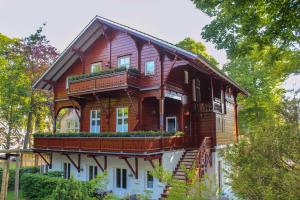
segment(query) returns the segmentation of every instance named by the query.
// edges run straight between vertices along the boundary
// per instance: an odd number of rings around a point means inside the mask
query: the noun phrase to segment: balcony
[[[67,93],[68,95],[81,94],[87,94],[97,92],[111,91],[114,90],[127,89],[129,86],[134,88],[138,87],[138,79],[139,73],[136,69],[116,68],[118,69],[103,71],[99,73],[91,74],[85,74],[77,76],[68,77],[68,84]]]
[[[84,137],[84,133],[77,136],[70,134],[70,136],[62,136],[59,134],[53,134],[50,136],[43,137],[42,134],[34,137],[34,150],[58,151],[87,152],[92,152],[131,153],[151,153],[158,152],[164,150],[179,149],[184,147],[184,136],[156,136],[158,135],[150,136],[129,136],[117,137],[115,133],[113,137],[101,136],[99,133],[97,137],[92,137],[91,134],[86,134],[90,136]]]

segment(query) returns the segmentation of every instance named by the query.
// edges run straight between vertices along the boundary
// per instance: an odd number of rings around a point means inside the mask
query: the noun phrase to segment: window
[[[147,178],[146,183],[146,188],[149,189],[153,189],[153,184],[154,186],[153,182],[154,184],[154,179],[149,170],[148,172],[147,170],[146,175],[146,180]]]
[[[187,84],[188,84],[189,80],[188,79],[188,71],[184,71],[184,83]]]
[[[145,75],[154,75],[155,73],[155,62],[153,61],[147,61],[145,64]]]
[[[177,130],[177,126],[176,117],[166,117],[166,131],[169,132],[176,132]]]
[[[116,187],[119,188],[126,189],[127,187],[127,170],[125,169],[117,168],[116,171]]]
[[[103,71],[102,70],[102,62],[99,62],[91,64],[90,71],[91,73],[95,73]]]
[[[98,169],[97,166],[91,165],[89,167],[89,180],[91,180],[97,177],[98,173]]]
[[[71,167],[70,163],[64,163],[63,166],[63,173],[64,179],[70,179],[70,171]]]
[[[90,113],[90,132],[95,133],[100,133],[100,110],[91,110]]]
[[[130,56],[121,56],[123,57],[119,57],[118,60],[118,65],[119,69],[121,67],[126,67],[128,69],[130,66]]]
[[[117,132],[127,132],[128,130],[128,107],[123,107],[125,108],[117,108],[117,114],[116,119],[117,123],[115,124],[117,124],[116,129]]]
[[[68,119],[70,120],[66,120],[67,126],[67,130],[65,131],[70,132],[79,132],[79,122],[78,120],[74,120]]]
[[[201,94],[200,81],[199,79],[193,79],[193,101],[198,102],[200,102],[201,98]]]

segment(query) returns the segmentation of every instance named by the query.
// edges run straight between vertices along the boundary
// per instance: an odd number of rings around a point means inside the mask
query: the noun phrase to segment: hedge
[[[23,168],[20,168],[19,175],[21,178],[24,174],[29,173],[38,173],[39,171],[39,167],[22,167]],[[14,190],[15,178],[15,171],[14,169],[10,169],[9,171],[9,175],[8,190]],[[2,180],[3,170],[4,169],[0,168],[0,180]],[[0,190],[1,188],[1,183],[0,185]]]
[[[45,198],[50,196],[55,189],[59,182],[60,181],[68,181],[61,178],[53,177],[48,176],[43,174],[24,174],[21,178],[20,182],[22,187],[23,195],[25,199],[36,200],[45,199]]]
[[[130,74],[137,75],[139,74],[139,70],[134,68],[128,68],[128,69],[125,67],[120,67],[112,69],[111,69],[94,73],[78,75],[76,76],[72,76],[68,77],[68,81],[71,82],[77,81],[80,80],[94,77],[102,75],[111,74],[124,71],[128,71]]]
[[[46,137],[149,137],[168,136],[179,136],[183,135],[183,133],[179,131],[170,133],[170,132],[150,131],[137,131],[133,132],[112,132],[92,133],[87,132],[69,133],[54,133],[56,134],[48,133],[37,133],[33,134],[33,137],[37,138]]]

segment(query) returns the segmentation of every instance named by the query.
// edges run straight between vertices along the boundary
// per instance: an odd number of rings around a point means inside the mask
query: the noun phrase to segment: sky
[[[50,41],[61,53],[67,46],[89,22],[94,16],[98,15],[115,21],[158,37],[172,43],[176,43],[188,36],[196,40],[203,42],[207,48],[207,52],[216,58],[218,62],[222,65],[226,63],[226,54],[224,50],[216,50],[213,44],[205,41],[201,37],[201,30],[205,25],[210,23],[211,19],[194,6],[190,0],[87,0],[83,1],[67,0],[0,0],[0,32],[10,37],[24,37],[35,32],[36,29],[44,23],[48,24],[44,29],[44,33]],[[300,87],[300,75],[289,79],[283,86],[287,88]]]

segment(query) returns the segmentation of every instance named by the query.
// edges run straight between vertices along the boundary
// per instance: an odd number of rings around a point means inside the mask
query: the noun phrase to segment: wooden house
[[[235,142],[238,136],[237,113],[237,103],[236,99],[238,94],[248,94],[245,90],[216,67],[212,65],[203,57],[179,48],[172,44],[137,30],[104,18],[96,16],[64,51],[57,60],[33,86],[38,89],[53,90],[54,94],[54,106],[55,120],[61,109],[68,108],[75,109],[79,120],[81,134],[72,134],[35,135],[33,151],[45,158],[51,170],[60,170],[64,172],[64,177],[69,178],[71,173],[80,180],[88,180],[107,169],[109,180],[108,189],[121,196],[127,194],[142,193],[146,190],[152,190],[152,199],[158,199],[166,195],[167,188],[149,173],[155,165],[161,165],[172,172],[177,179],[186,180],[178,165],[183,164],[189,168],[193,165],[197,167],[201,175],[211,168],[217,169],[218,159],[215,155],[217,147]]]

